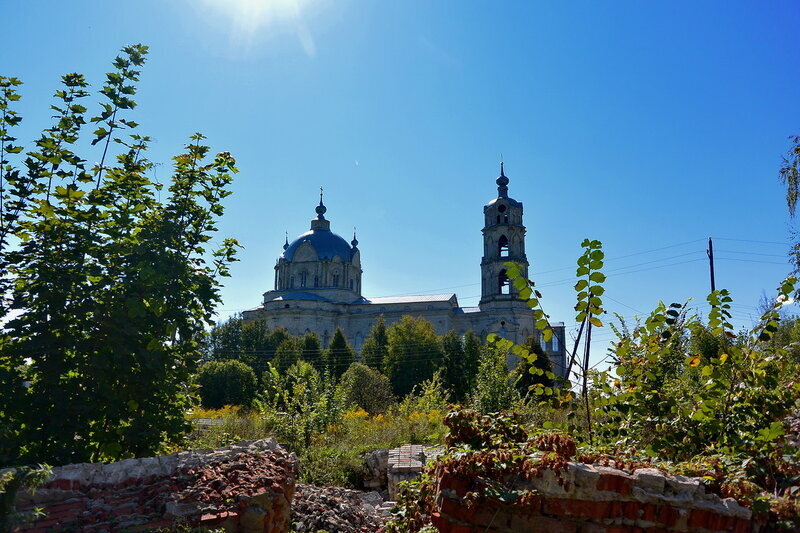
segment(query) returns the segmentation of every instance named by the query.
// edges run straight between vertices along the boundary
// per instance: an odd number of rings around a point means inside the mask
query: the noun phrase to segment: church
[[[323,202],[322,194],[309,230],[289,243],[287,238],[275,267],[274,289],[264,292],[261,306],[243,312],[243,320],[265,320],[270,329],[284,327],[289,333],[297,335],[315,332],[326,347],[337,326],[343,330],[351,346],[358,350],[378,317],[383,316],[387,326],[407,314],[430,321],[439,335],[454,330],[462,335],[471,330],[485,340],[488,334],[494,333],[520,344],[532,334],[537,335],[532,312],[507,278],[505,263],[511,261],[521,265],[521,272],[526,278],[529,265],[525,251],[525,227],[523,223],[523,204],[508,195],[508,180],[501,162],[500,175],[496,180],[497,196],[484,206],[483,255],[480,266],[482,282],[481,298],[477,307],[460,307],[455,293],[432,295],[390,297],[364,297],[361,292],[361,251],[355,235],[350,243],[331,230],[331,223],[325,216],[327,209]],[[541,346],[551,359],[555,374],[563,375],[565,371],[565,329],[563,323],[552,323],[554,334],[549,343],[540,338]]]

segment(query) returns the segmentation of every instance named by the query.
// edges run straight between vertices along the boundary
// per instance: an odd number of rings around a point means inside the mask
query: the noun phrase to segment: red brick
[[[596,501],[576,500],[552,498],[553,499],[545,499],[543,503],[543,513],[551,515],[586,518],[603,518],[607,517],[610,511],[610,506],[608,501]]]
[[[630,494],[632,489],[633,480],[629,477],[619,474],[600,473],[601,474],[596,486],[597,490],[604,491],[613,491],[625,495]]]

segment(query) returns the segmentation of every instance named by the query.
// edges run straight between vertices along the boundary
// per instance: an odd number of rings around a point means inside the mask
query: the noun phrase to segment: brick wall
[[[288,532],[290,528],[290,507],[296,480],[296,458],[281,449],[272,438],[204,452],[191,451],[153,458],[131,459],[109,464],[78,464],[54,468],[54,479],[33,494],[21,492],[15,501],[19,510],[43,507],[46,517],[15,531],[33,533],[62,530],[99,531],[131,531],[170,526],[178,520],[194,526],[226,527],[228,531],[262,531],[270,533]]]
[[[503,503],[496,499],[482,498],[476,501],[467,493],[481,493],[485,485],[479,477],[467,478],[436,467],[435,501],[432,522],[442,533],[513,532],[585,533],[663,533],[670,532],[715,533],[725,532],[750,533],[757,530],[751,523],[751,511],[730,498],[722,499],[713,494],[706,494],[700,479],[665,475],[655,469],[643,468],[630,474],[611,468],[570,462],[567,468],[557,473],[545,469],[539,477],[527,480],[521,478],[506,480],[506,484],[530,492],[511,503]]]

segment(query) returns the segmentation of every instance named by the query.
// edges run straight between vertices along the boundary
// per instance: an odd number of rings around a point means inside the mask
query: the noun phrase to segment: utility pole
[[[710,273],[711,291],[714,292],[715,290],[715,278],[714,265],[713,244],[712,239],[710,236],[708,239],[708,246],[707,253],[709,260]]]

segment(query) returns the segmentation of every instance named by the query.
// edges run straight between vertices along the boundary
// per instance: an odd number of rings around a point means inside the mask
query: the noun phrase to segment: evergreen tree
[[[483,347],[481,339],[471,330],[466,332],[464,339],[464,358],[465,380],[465,390],[469,393],[474,389]]]
[[[360,352],[361,359],[362,363],[374,369],[381,369],[388,354],[388,339],[387,330],[382,314],[371,329],[369,334],[365,340]]]
[[[414,386],[432,377],[435,371],[441,366],[443,357],[441,347],[433,326],[428,320],[405,315],[399,321],[391,325],[387,331],[389,341],[388,348],[388,356],[384,362],[384,374],[390,378],[395,395],[403,397],[413,390]]]
[[[318,372],[322,373],[324,368],[321,343],[318,336],[314,332],[309,332],[304,335],[301,340],[301,359],[306,362],[312,365]]]
[[[337,381],[355,360],[355,354],[353,350],[349,345],[341,328],[337,327],[328,348],[325,353],[326,357],[326,365],[333,379]]]
[[[468,385],[466,371],[466,367],[464,339],[452,330],[440,338],[443,356],[442,378],[446,388],[450,392],[451,400],[455,402],[462,402],[468,391]]]
[[[510,381],[506,358],[506,353],[494,347],[489,346],[484,348],[480,362],[474,391],[472,396],[474,408],[482,414],[494,413],[509,409],[514,401],[518,396],[515,389]]]
[[[302,343],[299,338],[292,336],[287,336],[278,346],[275,351],[275,355],[270,363],[277,369],[280,374],[285,373],[289,367],[295,364],[301,359],[302,347]]]
[[[554,383],[552,362],[542,349],[535,336],[530,336],[524,345],[531,355],[536,357],[532,364],[528,358],[521,358],[512,372],[511,379],[521,397],[527,397],[532,394],[531,387],[538,385],[545,387],[553,387]]]

